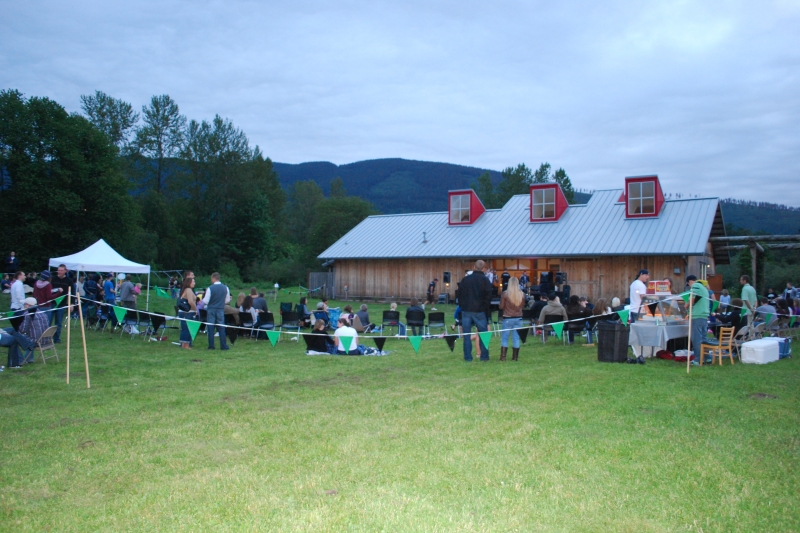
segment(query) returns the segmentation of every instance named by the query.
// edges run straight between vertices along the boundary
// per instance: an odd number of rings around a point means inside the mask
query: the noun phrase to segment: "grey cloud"
[[[658,172],[668,192],[729,196],[799,205],[800,124],[800,6],[790,2],[755,3],[525,2],[375,2],[141,2],[7,4],[5,29],[0,35],[0,86],[51,97],[76,112],[80,95],[99,89],[141,106],[154,94],[169,93],[190,118],[228,117],[274,160],[288,162],[327,160],[342,164],[363,159],[393,157],[449,162],[498,169],[524,161],[531,167],[545,160],[567,169],[578,188],[618,187],[623,176]]]

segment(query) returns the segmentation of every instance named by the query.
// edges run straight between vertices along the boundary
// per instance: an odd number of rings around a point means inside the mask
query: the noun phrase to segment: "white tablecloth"
[[[688,337],[689,331],[689,322],[681,324],[663,324],[657,325],[653,322],[636,322],[630,326],[629,345],[634,346],[648,346],[657,347],[661,349],[666,349],[668,340]]]

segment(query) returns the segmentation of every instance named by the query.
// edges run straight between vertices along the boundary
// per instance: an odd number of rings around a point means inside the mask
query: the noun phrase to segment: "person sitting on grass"
[[[341,316],[338,321],[338,327],[334,333],[334,338],[336,342],[336,353],[339,355],[360,355],[358,348],[358,336],[356,330],[350,327],[348,320]],[[344,346],[341,337],[350,337],[350,341],[349,346]]]
[[[321,353],[336,354],[336,341],[327,333],[325,320],[317,319],[314,324],[311,334],[306,337],[308,350]]]

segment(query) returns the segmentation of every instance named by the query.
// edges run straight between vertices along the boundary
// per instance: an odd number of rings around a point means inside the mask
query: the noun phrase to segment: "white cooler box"
[[[741,347],[741,362],[745,363],[764,364],[777,361],[779,360],[780,346],[777,338],[765,338],[743,343]]]

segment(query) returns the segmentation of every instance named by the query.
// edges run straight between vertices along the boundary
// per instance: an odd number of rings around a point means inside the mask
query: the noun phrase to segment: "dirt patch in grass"
[[[756,392],[758,393],[753,393],[749,395],[750,400],[751,399],[778,399],[778,396],[760,392]]]

